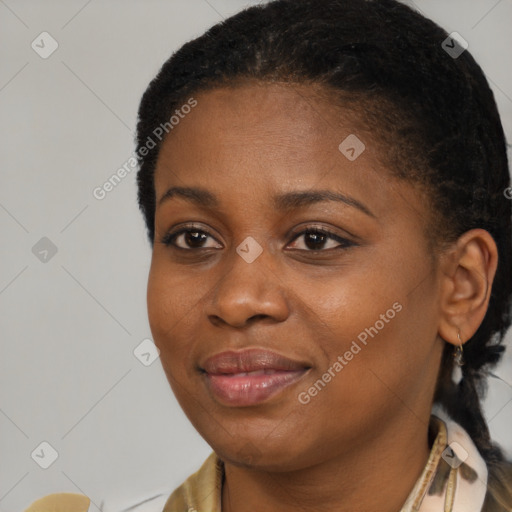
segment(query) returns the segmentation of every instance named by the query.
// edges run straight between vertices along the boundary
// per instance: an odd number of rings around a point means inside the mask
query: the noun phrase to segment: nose
[[[283,322],[289,315],[289,306],[286,297],[286,287],[277,270],[271,267],[271,254],[265,251],[255,260],[250,263],[246,261],[237,253],[233,251],[218,281],[211,295],[212,299],[207,307],[207,314],[211,323],[215,325],[228,325],[233,327],[242,328],[256,321]]]

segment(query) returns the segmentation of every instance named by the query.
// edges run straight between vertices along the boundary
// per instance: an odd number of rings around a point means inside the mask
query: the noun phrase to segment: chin
[[[262,471],[279,472],[297,471],[306,467],[315,462],[307,455],[308,451],[306,447],[304,449],[295,442],[283,443],[283,438],[275,438],[271,440],[264,438],[260,440],[253,438],[242,439],[241,436],[236,436],[237,442],[234,444],[232,436],[222,442],[216,442],[206,439],[208,443],[219,457],[223,461],[238,467]],[[290,436],[289,439],[296,439],[296,436]]]

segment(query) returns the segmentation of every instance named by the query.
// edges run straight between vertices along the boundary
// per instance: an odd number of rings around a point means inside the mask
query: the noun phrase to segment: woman
[[[167,61],[146,91],[140,104],[137,141],[139,201],[153,249],[147,296],[150,326],[170,385],[189,420],[214,450],[201,469],[165,499],[164,511],[235,512],[264,511],[504,511],[512,508],[512,470],[499,447],[492,442],[478,401],[487,370],[499,361],[510,316],[512,254],[510,181],[503,130],[487,80],[463,44],[426,18],[394,0],[277,0],[240,12],[184,46]]]

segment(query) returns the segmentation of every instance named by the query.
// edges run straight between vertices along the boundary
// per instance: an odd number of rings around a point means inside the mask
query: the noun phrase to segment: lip
[[[308,364],[290,359],[275,352],[256,348],[239,351],[226,351],[215,355],[207,359],[200,368],[205,378],[208,389],[215,397],[219,401],[225,405],[236,406],[249,406],[261,403],[281,392],[301,379],[310,368]]]

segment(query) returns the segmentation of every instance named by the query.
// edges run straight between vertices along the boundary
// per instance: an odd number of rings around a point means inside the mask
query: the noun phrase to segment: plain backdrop
[[[166,59],[186,41],[201,34],[207,28],[252,3],[245,0],[45,0],[0,0],[0,258],[0,321],[1,343],[0,368],[0,512],[20,511],[37,498],[53,492],[82,492],[91,498],[95,508],[105,496],[141,494],[150,489],[165,486],[171,491],[200,466],[211,450],[182,413],[171,392],[158,359],[146,367],[133,353],[142,341],[151,338],[146,309],[146,284],[151,252],[136,201],[135,172],[131,173],[101,201],[92,194],[132,155],[136,112],[144,89]],[[416,7],[450,31],[457,31],[469,42],[469,50],[482,66],[495,93],[508,139],[512,141],[512,0],[416,0]],[[502,380],[492,378],[485,410],[493,437],[512,455],[512,354],[496,371]],[[53,454],[44,442],[49,443],[59,456],[47,470],[41,467]],[[59,46],[47,59],[39,56],[53,46]]]

